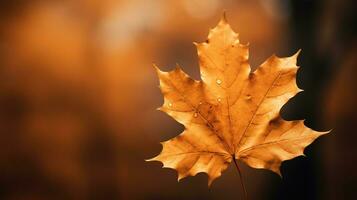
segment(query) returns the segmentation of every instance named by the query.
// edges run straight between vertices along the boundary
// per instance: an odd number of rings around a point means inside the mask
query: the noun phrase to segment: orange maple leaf
[[[164,97],[164,104],[158,109],[166,113],[185,126],[184,132],[174,138],[162,143],[163,147],[161,154],[147,161],[161,161],[164,167],[176,169],[178,173],[178,180],[188,176],[193,176],[201,172],[208,173],[208,185],[224,171],[233,160],[239,170],[236,160],[241,160],[251,167],[268,169],[280,175],[280,166],[283,161],[302,155],[305,147],[312,143],[317,137],[329,132],[318,132],[306,127],[302,120],[288,121],[282,119],[279,112],[282,106],[291,98],[301,91],[296,84],[296,75],[298,68],[296,64],[298,53],[290,57],[280,58],[274,55],[269,58],[256,70],[252,73],[248,60],[248,46],[240,43],[237,35],[223,17],[217,26],[209,32],[207,41],[202,43],[194,43],[197,47],[202,81],[193,80],[178,67],[171,72],[163,72],[156,68],[160,81],[160,87]]]

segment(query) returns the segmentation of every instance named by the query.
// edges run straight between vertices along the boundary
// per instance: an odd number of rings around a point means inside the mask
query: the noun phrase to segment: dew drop
[[[199,104],[200,105],[204,104],[200,101]]]
[[[222,82],[220,79],[217,79],[216,82],[219,86]]]
[[[221,102],[221,98],[220,97],[216,99],[218,100],[216,101]]]
[[[198,113],[196,111],[194,114],[195,119],[196,118],[198,117]]]
[[[168,106],[171,107],[172,107],[172,103],[169,103]]]

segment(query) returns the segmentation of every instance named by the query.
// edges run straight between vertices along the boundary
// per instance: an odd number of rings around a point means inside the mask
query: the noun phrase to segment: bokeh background
[[[225,10],[230,24],[238,32],[243,43],[250,42],[250,62],[254,69],[270,55],[289,56],[302,48],[299,60],[298,85],[305,90],[287,103],[282,110],[284,119],[306,119],[306,125],[316,130],[323,131],[334,129],[331,133],[318,139],[304,151],[307,157],[300,157],[282,163],[282,179],[270,171],[253,169],[240,162],[250,199],[355,199],[357,175],[356,166],[357,138],[355,125],[357,121],[356,90],[357,59],[355,2],[346,0],[84,0],[41,1],[12,0],[0,2],[0,199],[9,200],[95,199],[102,200],[122,199],[126,200],[195,199],[241,199],[242,193],[236,169],[232,166],[207,189],[207,175],[202,174],[187,178],[178,183],[175,170],[161,169],[161,163],[143,161],[161,152],[160,142],[174,137],[182,131],[183,127],[164,114],[155,110],[163,102],[158,86],[158,80],[152,67],[153,62],[165,70],[171,70],[178,62],[193,78],[199,78],[196,50],[192,42],[205,40],[209,29],[215,26]]]

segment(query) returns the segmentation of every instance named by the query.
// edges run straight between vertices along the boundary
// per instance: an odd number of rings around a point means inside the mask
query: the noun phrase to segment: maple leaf
[[[286,121],[280,115],[280,109],[288,100],[301,91],[296,84],[296,75],[298,68],[296,64],[299,52],[290,57],[280,58],[274,55],[269,58],[252,73],[248,60],[248,45],[244,45],[239,42],[238,36],[223,17],[217,26],[210,31],[206,42],[200,43],[195,43],[198,51],[199,63],[202,81],[193,80],[178,67],[171,72],[163,72],[156,68],[160,81],[160,87],[164,97],[164,103],[159,109],[172,117],[177,121],[185,126],[185,130],[179,136],[162,143],[163,147],[161,154],[147,161],[162,161],[163,167],[177,169],[179,180],[187,176],[193,176],[201,172],[207,173],[209,185],[225,170],[232,161],[241,160],[251,167],[268,169],[280,175],[280,166],[283,161],[302,155],[305,147],[311,143],[318,137],[329,132],[318,132],[306,127],[302,120]]]

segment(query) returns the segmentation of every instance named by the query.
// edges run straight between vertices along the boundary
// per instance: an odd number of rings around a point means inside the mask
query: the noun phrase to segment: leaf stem
[[[243,180],[241,171],[237,163],[237,161],[235,157],[235,155],[231,156],[233,157],[233,160],[237,170],[238,171],[241,184],[242,188],[244,192],[244,198],[242,199],[248,200],[247,193]]]

